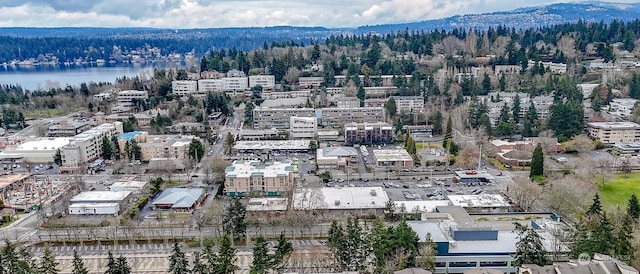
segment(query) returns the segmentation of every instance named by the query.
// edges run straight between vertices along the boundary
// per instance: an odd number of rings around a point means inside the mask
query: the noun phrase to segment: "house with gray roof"
[[[193,209],[203,201],[204,195],[204,190],[200,188],[169,188],[165,190],[156,198],[152,204],[155,209],[170,209],[176,211],[188,212]]]

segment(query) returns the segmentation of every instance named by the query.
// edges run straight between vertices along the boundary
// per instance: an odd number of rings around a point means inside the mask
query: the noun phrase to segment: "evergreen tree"
[[[177,242],[174,245],[172,253],[169,260],[170,261],[169,268],[169,272],[173,274],[185,274],[189,273],[189,269],[188,262],[185,256]]]
[[[89,272],[85,266],[83,261],[82,259],[77,252],[77,251],[74,250],[73,260],[72,265],[73,265],[72,274],[89,274]]]
[[[484,93],[484,94],[488,94],[491,90],[491,81],[489,76],[485,71],[482,82],[482,86]]]
[[[521,109],[521,102],[520,98],[518,94],[517,93],[513,100],[512,117],[515,124],[519,124],[520,122],[520,117],[519,117]]]
[[[499,87],[500,91],[505,91],[506,89],[506,81],[505,76],[506,75],[502,74],[499,79]]]
[[[329,229],[328,240],[328,245],[332,253],[336,260],[339,269],[343,271],[361,271],[365,269],[367,257],[370,251],[370,242],[367,240],[368,236],[356,218],[348,218],[345,226],[339,225],[334,221]]]
[[[60,264],[55,261],[55,256],[51,250],[47,247],[44,251],[44,254],[42,258],[38,267],[38,272],[41,274],[57,274],[60,270],[56,267]],[[78,253],[74,252],[74,258],[75,260],[75,255]]]
[[[618,226],[615,236],[614,253],[623,261],[629,263],[633,260],[634,250],[633,243],[632,245],[633,235],[634,221],[631,215],[625,214],[621,222]]]
[[[281,232],[278,238],[274,253],[272,257],[272,265],[276,270],[280,270],[290,254],[293,252],[293,247],[291,243],[286,238],[284,232]]]
[[[364,104],[366,96],[365,90],[363,85],[359,85],[356,95],[360,102],[360,107],[364,107]],[[356,77],[357,79],[357,76]]]
[[[131,268],[126,258],[122,255],[121,255],[117,258],[116,263],[117,274],[130,274],[131,272]]]
[[[535,264],[541,266],[547,265],[549,261],[543,244],[542,239],[536,231],[517,222],[515,222],[515,231],[518,236],[518,241],[516,244],[516,252],[514,262],[514,266],[520,266],[524,264]]]
[[[602,206],[601,203],[600,199],[599,194],[596,193],[593,199],[593,201],[591,205],[587,211],[586,210],[586,215],[591,215],[602,216],[603,214]]]
[[[209,269],[205,263],[203,263],[201,253],[197,251],[195,251],[193,255],[192,269],[191,269],[190,273],[195,274],[207,274],[209,273]]]
[[[537,136],[537,131],[536,126],[538,118],[537,110],[535,106],[532,102],[529,106],[526,113],[524,118],[523,129],[523,136],[528,137]]]
[[[444,135],[443,146],[447,146],[449,142],[453,137],[452,121],[451,116],[450,114],[447,121],[445,132]]]
[[[105,272],[105,274],[120,274],[116,260],[110,250],[109,252],[108,250],[107,267],[106,265],[107,268]]]
[[[593,232],[593,241],[595,245],[594,251],[603,254],[609,255],[613,255],[614,249],[615,238],[613,234],[613,227],[610,222],[609,218],[607,216],[606,212],[603,212],[599,220],[600,221]]]
[[[204,155],[204,150],[205,152],[204,146],[200,140],[195,138],[194,138],[189,145],[188,150],[188,155],[197,162],[200,162]]]
[[[631,218],[634,222],[637,222],[640,216],[640,204],[637,197],[634,192],[634,194],[632,194],[628,202],[627,213]]]
[[[232,200],[231,204],[227,207],[227,211],[224,216],[223,220],[225,233],[232,234],[235,239],[243,238],[246,234],[246,228],[247,226],[245,218],[246,216],[246,207],[241,201],[237,198]]]
[[[54,162],[57,166],[61,166],[62,164],[62,158],[60,149],[58,148],[55,153],[54,156]]]
[[[219,267],[219,257],[217,253],[213,251],[213,246],[209,244],[207,244],[204,249],[203,252],[203,257],[204,263],[203,263],[206,267],[207,268],[207,272],[205,273],[212,273],[211,270],[220,268]]]
[[[532,157],[530,173],[530,178],[533,178],[537,176],[543,176],[544,174],[544,157],[541,145],[539,142],[534,150]]]
[[[113,150],[111,141],[105,135],[102,140],[101,149],[102,147],[102,158],[106,160],[110,160],[112,157]]]
[[[395,100],[392,96],[385,104],[385,108],[389,117],[394,118],[397,112],[397,108]]]
[[[237,259],[236,256],[236,250],[232,247],[231,238],[227,235],[223,236],[219,249],[217,264],[212,268],[214,273],[234,273],[235,270],[240,269],[235,264]]]
[[[268,248],[267,243],[264,237],[259,236],[254,239],[253,255],[253,259],[252,264],[250,271],[251,274],[263,274],[267,272],[271,267],[271,263],[272,261],[270,257]]]

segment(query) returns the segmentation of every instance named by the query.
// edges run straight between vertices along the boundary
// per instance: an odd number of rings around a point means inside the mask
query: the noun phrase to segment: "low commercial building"
[[[579,263],[571,262],[555,262],[551,265],[542,266],[531,264],[524,264],[520,266],[517,273],[522,274],[589,274],[612,273],[637,274],[640,273],[638,270],[628,265],[616,258],[606,255],[595,253],[593,259],[587,260],[582,259],[577,262]]]
[[[381,214],[385,209],[389,199],[382,187],[350,187],[338,188],[324,187],[322,188],[297,188],[293,194],[292,208],[296,210],[321,210],[336,213],[349,213],[358,215]]]
[[[453,206],[459,206],[463,208],[468,212],[473,213],[485,213],[508,212],[512,207],[501,195],[497,194],[484,194],[480,195],[449,195],[447,196],[449,200]]]
[[[120,192],[125,191],[129,191],[133,193],[139,194],[146,190],[148,183],[149,182],[143,181],[118,181],[120,182],[115,182],[107,188],[111,191]]]
[[[71,198],[70,201],[71,204],[79,204],[100,203],[113,203],[122,204],[131,196],[132,192],[130,191],[86,191],[78,194]]]
[[[455,171],[454,176],[452,179],[453,183],[457,183],[469,185],[476,185],[479,183],[487,183],[495,179],[492,175],[485,171],[467,170],[460,171]]]
[[[402,128],[407,132],[414,138],[429,138],[433,137],[433,126],[431,125],[406,125]]]
[[[636,157],[640,156],[640,143],[631,143],[629,144],[616,144],[612,146],[612,152],[614,152],[620,155]],[[3,154],[0,154],[0,158],[1,156]]]
[[[353,123],[345,124],[344,130],[345,138],[345,143],[350,144],[374,144],[389,143],[393,141],[394,133],[393,126],[387,123],[381,122],[375,123]]]
[[[413,159],[405,149],[386,149],[382,150],[373,150],[374,157],[376,161],[376,165],[379,167],[407,168],[413,167]]]
[[[290,126],[289,131],[291,139],[315,139],[317,132],[317,118],[313,117],[296,117],[292,116],[290,119]]]
[[[72,120],[70,121],[64,121],[58,124],[55,124],[48,127],[47,136],[50,137],[71,137],[76,135],[82,132],[90,127],[89,122]]]
[[[4,151],[0,152],[0,158],[3,163],[5,159],[9,160],[14,159],[22,159],[18,162],[33,163],[54,163],[54,156],[59,149],[70,143],[71,138],[63,137],[59,137],[57,138],[39,138],[34,140],[26,141],[16,145],[7,146]]]
[[[194,94],[198,91],[197,83],[199,83],[197,81],[189,80],[176,80],[172,81],[172,91],[174,94],[182,97],[187,96]]]
[[[225,183],[224,194],[228,196],[243,196],[252,195],[279,196],[291,190],[295,183],[295,173],[297,169],[293,163],[288,161],[276,162],[245,161],[241,160],[235,160],[233,164],[225,169]]]
[[[270,129],[246,129],[242,128],[238,133],[239,138],[242,140],[254,140],[252,141],[261,140],[269,140],[276,139],[278,136],[279,131],[278,130],[274,128]]]
[[[480,267],[489,268],[501,271],[500,273],[516,273],[519,269],[513,264],[516,245],[519,239],[512,224],[496,223],[488,221],[474,221],[461,207],[438,207],[435,213],[425,213],[426,221],[407,221],[407,225],[418,234],[421,243],[426,241],[427,235],[435,245],[436,252],[434,273],[467,273]],[[525,225],[531,224],[541,238],[544,249],[551,254],[557,254],[561,256],[568,252],[568,247],[553,236],[552,229],[558,229],[557,222],[542,221],[538,218],[520,223]],[[545,229],[540,229],[539,222],[546,222]],[[443,215],[448,216],[443,218],[430,218],[434,215]]]
[[[287,211],[289,203],[288,202],[288,198],[282,198],[266,197],[264,198],[251,198],[248,202],[246,208],[247,212],[283,212]]]
[[[635,143],[640,142],[640,125],[633,122],[593,122],[591,123],[587,123],[587,128],[590,136],[596,140],[600,140],[603,144],[610,145],[624,143]]]
[[[237,141],[233,147],[233,150],[238,152],[245,153],[269,153],[273,152],[277,153],[284,152],[308,152],[309,150],[310,140],[268,140],[266,141]]]
[[[69,215],[110,215],[117,216],[120,212],[120,205],[117,203],[78,203],[69,205],[68,210]]]
[[[329,142],[338,141],[340,136],[339,131],[330,129],[325,129],[323,130],[318,130],[317,134],[318,138],[318,141],[323,142]]]
[[[343,168],[353,163],[357,163],[357,158],[358,154],[356,150],[352,147],[327,147],[317,149],[316,154],[316,163],[319,168],[332,169],[336,169]]]
[[[174,211],[183,212],[189,212],[197,207],[201,203],[204,198],[204,190],[200,188],[169,188],[164,190],[161,194],[156,197],[152,204],[155,209],[170,209]]]

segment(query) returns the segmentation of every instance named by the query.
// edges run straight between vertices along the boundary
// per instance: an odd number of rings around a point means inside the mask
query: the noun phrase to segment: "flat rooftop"
[[[237,141],[233,148],[236,150],[308,150],[309,146],[310,140],[269,140],[265,141]]]
[[[406,211],[404,212],[409,213],[433,212],[434,212],[436,208],[443,206],[449,206],[451,201],[445,200],[412,200],[414,201],[408,200],[410,201],[394,201],[396,212],[399,212],[402,207]]]
[[[70,201],[70,203],[94,203],[107,202],[122,201],[128,197],[131,193],[131,191],[121,191],[117,192],[113,191],[88,191],[75,195]]]
[[[491,180],[495,179],[492,175],[485,171],[468,170],[464,170],[462,171],[457,171],[456,170],[455,175],[462,179],[469,178],[483,178],[487,180]]]
[[[225,169],[225,178],[247,178],[252,176],[267,177],[286,177],[292,172],[296,172],[296,169],[292,162],[287,161],[277,162],[269,162],[237,160]]]
[[[382,161],[386,162],[391,161],[412,161],[413,159],[405,149],[385,149],[383,150],[373,150],[373,152],[374,156],[377,161]]]
[[[129,181],[123,182],[125,181],[121,181],[117,182],[114,182],[109,188],[109,189],[122,188],[134,188],[141,189],[145,187],[148,183],[149,182],[143,181]]]
[[[361,209],[380,209],[385,208],[389,199],[382,187],[325,187],[321,188],[299,188],[294,191],[293,198],[293,203],[292,207],[297,210],[326,209],[338,210]]]
[[[16,147],[15,151],[36,150],[40,151],[47,150],[52,150],[54,151],[70,143],[71,138],[59,137],[61,138],[45,138],[37,140],[27,141],[20,144]]]
[[[448,195],[448,198],[451,202],[453,206],[469,207],[473,207],[477,208],[482,207],[510,207],[510,205],[501,195],[497,194],[483,194],[481,195]]]
[[[286,211],[288,207],[288,198],[250,198],[246,207],[247,211]]]
[[[590,122],[592,123],[587,123],[587,126],[590,127],[604,129],[639,129],[640,125],[636,123],[632,122]]]

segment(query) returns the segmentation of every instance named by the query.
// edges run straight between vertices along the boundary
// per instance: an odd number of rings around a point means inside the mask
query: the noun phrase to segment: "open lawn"
[[[603,205],[607,208],[613,208],[617,207],[626,208],[630,196],[634,193],[638,196],[640,196],[640,173],[632,173],[630,174],[615,174],[611,181],[599,187],[599,191]]]

